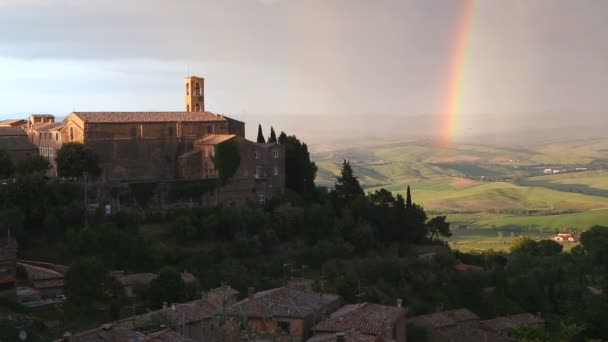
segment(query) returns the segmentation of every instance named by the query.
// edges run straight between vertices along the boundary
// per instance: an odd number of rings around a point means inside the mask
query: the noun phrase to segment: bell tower
[[[190,76],[184,79],[185,103],[185,112],[205,112],[204,101],[204,78],[196,76]]]

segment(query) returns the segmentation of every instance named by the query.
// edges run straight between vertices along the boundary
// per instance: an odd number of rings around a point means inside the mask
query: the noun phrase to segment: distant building
[[[282,287],[256,293],[255,294],[251,288],[247,298],[233,305],[226,310],[227,321],[225,325],[225,333],[226,341],[240,341],[242,337],[254,336],[258,339],[271,338],[280,341],[291,341],[295,340],[304,341],[311,336],[312,329],[316,323],[321,321],[340,307],[341,298],[337,295],[305,291],[287,287]]]
[[[135,288],[140,285],[146,286],[150,284],[152,280],[158,277],[158,274],[152,273],[145,273],[125,274],[124,271],[114,271],[110,273],[120,282],[124,289],[125,293],[127,297],[131,298],[136,296],[135,292]],[[184,271],[181,275],[182,280],[187,284],[196,282],[197,280],[192,274]]]
[[[479,317],[469,310],[464,308],[455,310],[443,311],[435,313],[408,318],[407,322],[426,329],[428,336],[428,340],[432,342],[470,341],[483,341],[483,335],[477,329],[479,322]]]
[[[21,127],[27,125],[27,121],[22,119],[6,119],[8,120],[4,120],[0,121],[0,127]]]
[[[17,266],[23,273],[29,286],[37,291],[43,299],[46,298],[53,298],[59,295],[63,294],[64,280],[64,275],[50,264],[44,265],[39,265],[23,262],[17,262]]]
[[[467,271],[472,271],[479,272],[483,271],[483,268],[479,266],[462,263],[463,262],[459,261],[458,262],[454,267],[455,270],[458,271],[462,272]]]
[[[568,233],[560,233],[552,239],[558,242],[577,242],[579,241],[578,237],[572,234]]]
[[[23,129],[16,127],[0,127],[0,150],[5,150],[11,158],[14,164],[31,156],[39,154],[38,147],[29,140]]]
[[[16,291],[15,286],[17,278],[16,271],[17,251],[18,245],[16,239],[8,237],[10,238],[0,238],[0,297],[5,298],[10,298],[12,299],[16,297]]]
[[[102,191],[91,191],[98,202],[112,202],[111,188],[124,188],[128,183],[159,182],[167,183],[184,180],[218,179],[218,169],[213,161],[214,150],[220,143],[230,141],[237,147],[240,155],[240,166],[234,175],[195,200],[205,205],[241,203],[248,201],[263,203],[274,196],[283,192],[285,187],[285,166],[284,147],[277,144],[258,144],[245,139],[245,123],[229,117],[205,111],[204,78],[192,76],[185,78],[185,112],[72,112],[61,123],[56,123],[53,114],[31,114],[25,127],[29,139],[38,149],[38,153],[49,160],[52,167],[48,174],[57,177],[56,155],[63,144],[73,142],[85,144],[99,154],[101,173],[97,178],[90,178]],[[168,187],[161,187],[164,192]]]
[[[397,306],[387,306],[369,303],[347,305],[330,315],[331,316],[314,327],[314,333],[315,337],[308,341],[324,341],[328,337],[335,337],[339,333],[347,334],[352,331],[359,333],[372,339],[379,337],[383,337],[385,341],[405,342],[406,338],[406,319],[407,309],[401,307],[400,301]]]

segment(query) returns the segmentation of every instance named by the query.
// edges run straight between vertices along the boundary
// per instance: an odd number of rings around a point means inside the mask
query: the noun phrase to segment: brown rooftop
[[[378,341],[377,336],[366,335],[361,333],[357,331],[348,331],[343,334],[344,338],[344,342],[374,342]],[[318,334],[307,340],[307,342],[333,342],[338,341],[336,334],[332,333],[321,333],[323,334]]]
[[[304,318],[318,312],[328,305],[340,300],[338,295],[320,293],[307,291],[286,287],[283,287],[255,293],[253,299],[246,299],[239,302],[228,308],[227,313],[233,316],[264,317],[279,317]]]
[[[135,336],[139,337],[139,341],[154,342],[194,342],[194,340],[165,328],[157,331],[146,334],[133,331],[127,328],[114,325],[115,324],[104,324],[104,325],[95,329],[73,335],[70,341],[75,342],[129,342],[134,340]]]
[[[334,313],[326,320],[318,324],[314,329],[317,331],[341,332],[355,330],[365,334],[371,334],[373,335],[385,333],[387,324],[392,324],[407,314],[407,309],[394,306],[387,306],[370,303],[364,303],[360,304],[346,305]]]
[[[62,122],[58,122],[52,123],[54,122],[50,122],[48,123],[42,123],[36,124],[31,127],[31,129],[40,131],[59,130],[64,127]]]
[[[74,112],[72,113],[87,123],[107,123],[130,122],[184,122],[219,121],[225,121],[226,119],[223,115],[219,115],[209,112]]]
[[[230,140],[236,137],[236,135],[232,134],[210,134],[203,137],[205,138],[200,139],[200,142],[207,145],[215,145],[221,143],[225,141]]]

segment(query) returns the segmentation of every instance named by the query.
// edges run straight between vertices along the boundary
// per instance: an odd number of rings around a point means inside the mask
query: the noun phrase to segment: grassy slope
[[[414,200],[430,210],[448,213],[452,222],[481,228],[498,227],[521,229],[553,230],[570,227],[584,229],[595,224],[608,224],[608,171],[596,171],[546,176],[537,176],[536,171],[525,170],[521,167],[540,163],[582,166],[595,160],[608,158],[608,139],[582,142],[553,143],[520,150],[474,145],[464,145],[445,151],[429,144],[403,143],[381,146],[332,151],[313,156],[319,167],[319,183],[332,186],[343,159],[349,160],[364,187],[370,192],[383,187],[394,192],[404,193],[408,184],[412,187]],[[509,216],[489,213],[489,209],[504,210],[574,210],[582,212],[563,215],[535,216]],[[479,180],[481,176],[507,178],[512,177],[518,184],[507,182],[482,182],[460,177],[464,174]]]

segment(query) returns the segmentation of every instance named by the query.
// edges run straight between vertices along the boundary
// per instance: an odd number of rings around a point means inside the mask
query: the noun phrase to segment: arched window
[[[70,141],[73,141],[74,139],[74,132],[73,127],[70,127],[70,132],[69,130],[70,137]]]
[[[196,83],[195,86],[195,95],[200,95],[200,87],[199,83]]]
[[[190,112],[190,105],[187,105],[186,108],[187,110],[185,111]]]
[[[201,105],[197,104],[195,106],[195,111],[198,112],[200,111],[200,106]]]
[[[186,86],[186,95],[190,95],[189,83],[187,83]]]

